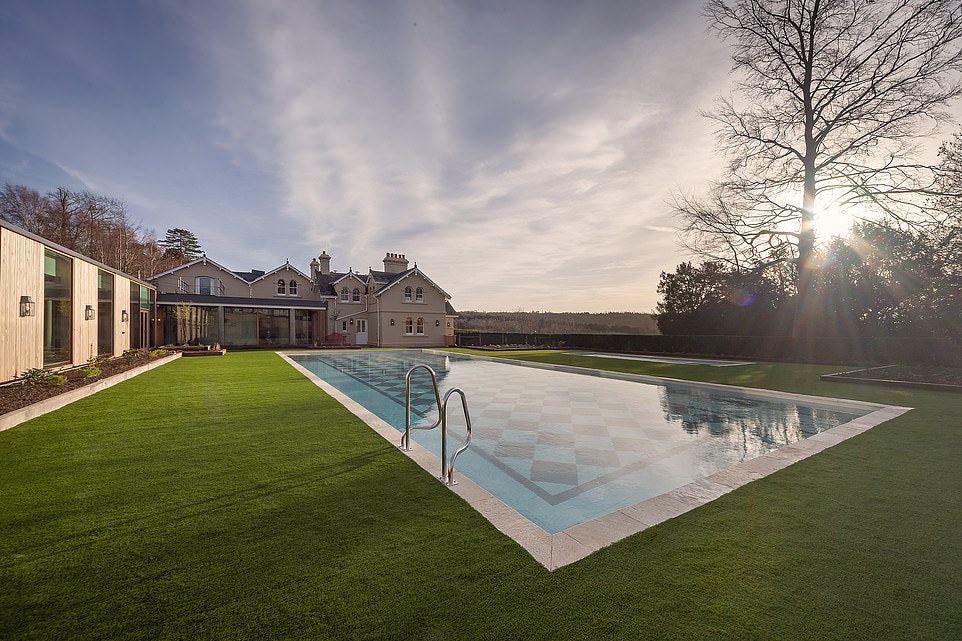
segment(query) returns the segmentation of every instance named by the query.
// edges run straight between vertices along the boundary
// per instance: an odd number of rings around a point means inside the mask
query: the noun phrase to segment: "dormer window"
[[[298,292],[298,286],[296,280],[291,280],[289,283],[289,287],[288,291],[289,295],[293,296],[297,296]]]
[[[404,302],[412,302],[412,289],[410,286],[404,288]]]
[[[214,295],[214,279],[210,277],[202,276],[196,278],[195,285],[196,289],[195,290],[197,294],[206,295]]]
[[[277,282],[277,295],[286,295],[286,281],[280,278]]]
[[[416,289],[415,296],[415,302],[421,303],[425,302],[423,300],[423,290],[420,286]]]
[[[352,302],[360,302],[360,291],[358,288],[354,288],[352,294]]]
[[[343,287],[341,290],[340,294],[340,298],[341,302],[348,302],[349,300],[349,291],[347,287]]]

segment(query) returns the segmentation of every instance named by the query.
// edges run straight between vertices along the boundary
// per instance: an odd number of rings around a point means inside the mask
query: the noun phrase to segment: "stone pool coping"
[[[177,352],[151,362],[58,395],[10,412],[0,415],[0,431],[12,428],[24,422],[61,408],[69,404],[155,368],[163,365],[181,357],[181,352]]]
[[[646,383],[670,382],[733,392],[756,397],[769,397],[873,410],[867,414],[844,424],[731,467],[663,494],[650,498],[552,534],[535,524],[467,477],[459,474],[457,485],[447,486],[488,520],[500,531],[514,540],[550,572],[582,559],[602,548],[703,505],[737,488],[764,477],[866,431],[879,424],[901,415],[913,408],[736,386],[643,375],[459,353],[467,358],[493,361],[550,370]],[[313,352],[275,352],[283,359],[392,444],[398,445],[401,433],[397,429],[292,359],[290,355],[309,355]],[[440,476],[441,463],[439,457],[412,440],[412,450],[404,453],[435,478]],[[453,352],[422,348],[422,352],[449,355]]]

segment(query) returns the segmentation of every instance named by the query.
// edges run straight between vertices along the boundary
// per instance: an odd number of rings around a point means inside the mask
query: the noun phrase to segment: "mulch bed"
[[[78,368],[66,371],[50,372],[66,376],[68,380],[60,385],[41,383],[31,385],[13,384],[0,387],[0,414],[10,412],[84,386],[148,363],[161,357],[153,358],[146,354],[139,354],[133,357],[124,356],[97,362],[95,366],[101,369],[101,374],[93,378],[88,378],[81,375]]]
[[[894,365],[892,366],[871,368],[821,376],[823,380],[861,381],[894,385],[903,384],[907,386],[924,388],[956,390],[962,391],[962,368],[958,368],[939,366],[926,366]]]

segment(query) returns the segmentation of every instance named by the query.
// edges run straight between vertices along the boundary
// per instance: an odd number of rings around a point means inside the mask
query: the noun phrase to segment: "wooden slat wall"
[[[129,323],[122,322],[122,312],[126,310],[129,314],[130,302],[130,280],[120,276],[115,276],[114,291],[114,352],[115,356],[119,356],[130,347]]]
[[[45,245],[0,226],[0,382],[11,380],[26,369],[43,367],[43,313],[44,287],[43,264]],[[89,321],[84,319],[85,307],[90,304],[97,311],[97,266],[72,256],[72,359],[74,365],[81,365],[97,352],[98,323],[96,319]],[[129,323],[122,323],[122,312],[130,308],[130,279],[115,274],[114,335],[114,356],[121,356],[130,346]],[[19,313],[19,302],[22,295],[31,296],[36,304],[36,316],[20,318]]]
[[[72,295],[73,318],[72,323],[72,359],[74,364],[81,364],[96,356],[97,352],[97,320],[85,320],[85,306],[90,305],[97,310],[97,267],[75,258],[72,261],[73,290]]]
[[[0,228],[0,381],[10,380],[27,369],[41,367],[43,362],[42,349],[43,257],[43,245],[4,228]],[[34,317],[19,317],[19,302],[22,295],[31,296],[38,307]]]

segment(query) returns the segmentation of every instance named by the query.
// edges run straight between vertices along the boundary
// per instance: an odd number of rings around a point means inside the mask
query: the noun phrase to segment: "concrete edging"
[[[142,373],[163,365],[181,357],[182,353],[178,352],[152,362],[95,382],[90,384],[7,413],[0,416],[0,431],[12,428],[24,422],[61,408],[71,403],[134,377]]]

